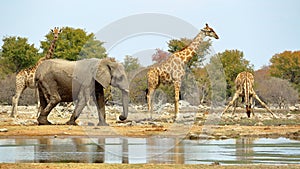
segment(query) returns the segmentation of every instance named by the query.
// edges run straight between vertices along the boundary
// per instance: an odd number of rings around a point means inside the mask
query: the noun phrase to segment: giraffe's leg
[[[178,116],[179,110],[179,100],[180,86],[180,82],[176,81],[174,82],[175,96],[175,120]]]
[[[250,97],[250,110],[252,114],[253,118],[255,116],[254,112],[253,108],[254,109],[253,101],[253,97],[254,96]]]
[[[238,99],[236,99],[233,104],[233,108],[232,115],[232,117],[235,113],[238,101]]]
[[[19,86],[16,81],[16,94],[13,96],[12,101],[12,111],[10,116],[12,117],[16,117],[17,115],[17,110],[19,99],[21,95],[26,88],[25,82],[20,84]],[[17,82],[17,79],[16,80]]]
[[[152,88],[148,88],[147,97],[148,110],[150,113],[150,119],[152,119],[153,108],[152,99],[153,94],[155,90],[155,89],[151,87]]]
[[[229,107],[233,105],[235,101],[239,96],[239,92],[235,92],[234,96],[233,97],[233,98],[226,107],[221,114],[221,116],[226,112]]]
[[[40,101],[38,88],[36,88],[35,91],[35,96],[37,100],[37,112],[36,117],[38,117],[40,112],[41,112],[41,110]]]
[[[269,112],[271,113],[273,117],[276,117],[274,114],[263,101],[259,100],[261,99],[255,94],[257,93],[253,93],[253,97],[260,102],[260,104],[264,106],[268,111]]]

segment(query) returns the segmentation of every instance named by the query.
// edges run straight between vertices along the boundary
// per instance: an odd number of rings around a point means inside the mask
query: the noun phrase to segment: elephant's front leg
[[[97,106],[99,121],[98,126],[108,126],[108,124],[106,122],[105,106],[105,102],[104,95],[103,87],[99,87],[101,88],[95,92],[98,105]]]
[[[75,121],[77,120],[83,109],[86,106],[87,102],[87,98],[86,100],[85,95],[83,91],[80,91],[78,97],[78,101],[76,105],[73,113],[71,117],[70,116],[70,120],[65,124],[70,125],[77,125],[77,123]]]

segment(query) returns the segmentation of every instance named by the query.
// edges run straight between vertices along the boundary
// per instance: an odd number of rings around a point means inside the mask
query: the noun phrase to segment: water
[[[272,139],[262,138],[255,139],[251,138],[216,140],[201,141],[197,140],[183,140],[175,138],[82,138],[71,137],[69,138],[24,138],[0,139],[0,162],[16,163],[23,162],[37,163],[52,162],[71,162],[94,163],[157,163],[180,164],[210,164],[214,162],[218,162],[225,165],[234,164],[300,164],[300,141],[283,138]]]

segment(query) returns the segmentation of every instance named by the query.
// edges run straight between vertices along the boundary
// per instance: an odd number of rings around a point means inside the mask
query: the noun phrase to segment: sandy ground
[[[96,164],[74,163],[59,163],[61,164],[53,163],[43,163],[45,164],[37,163],[20,163],[16,164],[0,164],[0,168],[3,169],[55,169],[62,168],[83,169],[87,169],[85,168],[94,169],[98,168],[113,169],[117,168],[126,169],[141,169],[139,168],[148,169],[258,169],[256,168],[263,169],[299,169],[300,165],[282,165],[278,166],[264,165],[243,165],[235,166],[229,165],[231,166],[209,165],[183,165],[161,164]]]
[[[107,121],[110,126],[94,126],[92,122],[91,125],[75,126],[63,125],[69,118],[71,114],[64,111],[65,115],[57,114],[53,113],[53,115],[49,116],[49,120],[56,123],[56,125],[49,125],[41,126],[37,125],[35,107],[24,107],[17,118],[11,118],[9,115],[9,107],[1,108],[0,115],[0,138],[26,137],[57,137],[92,136],[109,136],[116,137],[120,136],[137,137],[147,137],[159,135],[182,137],[189,139],[223,139],[245,137],[257,137],[272,138],[283,137],[300,140],[300,120],[298,112],[290,114],[289,112],[281,115],[284,119],[263,118],[262,120],[258,120],[257,117],[251,119],[245,118],[245,113],[235,117],[236,121],[232,120],[231,115],[227,115],[216,123],[207,125],[204,121],[206,112],[197,112],[203,115],[198,115],[192,123],[173,123],[169,120],[171,117],[160,118],[162,119],[133,121],[138,117],[143,120],[143,114],[136,113],[130,116],[127,121],[123,122],[116,121],[117,115],[107,115]],[[167,168],[243,168],[259,168],[263,169],[284,168],[300,168],[300,165],[284,165],[280,166],[258,165],[227,166],[211,165],[174,165],[152,164],[90,164],[66,163],[58,164],[50,163],[46,164],[26,163],[9,164],[1,163],[0,169],[13,168],[88,168]],[[84,124],[84,120],[78,120],[78,124]]]
[[[207,117],[209,116],[201,112],[197,113],[196,118],[192,118],[190,121],[172,122],[172,118],[171,115],[158,118],[151,120],[147,120],[143,113],[132,113],[126,121],[124,122],[117,121],[118,114],[111,115],[107,114],[107,121],[110,126],[96,126],[93,124],[97,124],[97,117],[93,117],[94,121],[91,122],[84,120],[85,114],[81,115],[82,118],[76,122],[83,125],[75,126],[64,125],[72,113],[64,112],[64,114],[54,113],[50,114],[48,119],[56,125],[51,125],[41,126],[37,125],[35,107],[33,106],[21,107],[17,118],[11,118],[9,115],[10,111],[9,107],[2,108],[2,113],[0,110],[0,138],[15,137],[23,137],[46,136],[52,137],[69,136],[85,136],[89,135],[100,136],[116,136],[145,137],[159,135],[184,137],[188,139],[222,139],[244,137],[270,137],[274,138],[279,137],[285,137],[293,139],[300,139],[300,117],[299,113],[284,115],[286,114],[281,114],[282,118],[273,119],[267,114],[260,116],[264,118],[253,117],[249,119],[244,116],[246,116],[243,112],[235,116],[235,122],[229,113],[214,123],[207,124]],[[134,120],[136,119],[144,119],[142,120]]]

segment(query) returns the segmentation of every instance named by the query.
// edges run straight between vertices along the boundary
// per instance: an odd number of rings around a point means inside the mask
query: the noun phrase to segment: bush
[[[15,78],[16,74],[12,74],[8,75],[2,79],[0,81],[1,88],[0,91],[0,104],[12,104],[12,98],[15,94]],[[27,90],[26,88],[20,97],[18,106],[19,105],[33,105],[37,103],[37,100],[35,96],[35,92],[33,89],[27,88]]]

